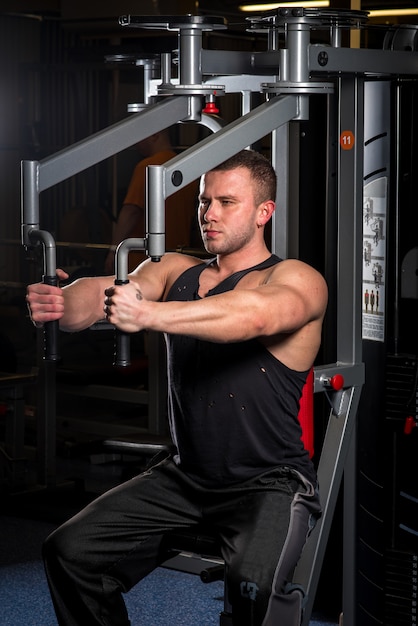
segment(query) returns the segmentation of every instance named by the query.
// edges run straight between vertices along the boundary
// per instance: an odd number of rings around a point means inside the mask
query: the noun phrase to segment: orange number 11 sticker
[[[340,144],[342,149],[345,150],[351,150],[354,146],[355,139],[352,131],[343,131],[340,136]]]

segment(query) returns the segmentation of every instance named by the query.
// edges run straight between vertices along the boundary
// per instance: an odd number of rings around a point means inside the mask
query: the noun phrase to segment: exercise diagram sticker
[[[363,339],[383,342],[385,335],[384,329],[385,319],[385,294],[386,272],[386,227],[387,205],[387,177],[381,177],[369,183],[364,186],[363,213],[363,280],[362,333]]]
[[[353,132],[349,130],[346,130],[341,133],[340,138],[340,145],[343,150],[350,150],[354,147],[355,139]]]

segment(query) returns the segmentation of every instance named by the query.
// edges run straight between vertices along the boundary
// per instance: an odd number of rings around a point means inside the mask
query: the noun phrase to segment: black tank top
[[[301,440],[301,429],[298,419],[299,401],[308,372],[298,372],[290,369],[278,360],[256,339],[237,343],[219,344],[182,335],[166,334],[168,361],[169,418],[172,436],[177,449],[175,460],[186,474],[204,486],[219,487],[243,481],[276,467],[287,466],[297,470],[311,481],[315,482],[315,471]],[[199,275],[213,260],[189,268],[175,282],[168,293],[167,301],[189,301],[199,299]],[[208,292],[208,296],[232,290],[243,276],[250,272],[264,269],[282,260],[272,254],[265,262],[232,275]]]

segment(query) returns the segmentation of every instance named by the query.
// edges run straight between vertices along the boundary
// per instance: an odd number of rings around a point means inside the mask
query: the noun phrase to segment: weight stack
[[[391,550],[386,553],[385,592],[385,624],[393,626],[415,626],[418,622],[417,615],[418,581],[418,554]]]
[[[418,469],[418,428],[416,427],[418,414],[418,360],[416,356],[399,354],[387,356],[386,385],[386,456],[388,461],[386,468],[385,491],[387,504],[385,566],[385,595],[384,624],[390,626],[413,626],[418,624],[417,606],[418,598],[418,486],[416,478]],[[408,428],[408,420],[412,420],[413,426]]]

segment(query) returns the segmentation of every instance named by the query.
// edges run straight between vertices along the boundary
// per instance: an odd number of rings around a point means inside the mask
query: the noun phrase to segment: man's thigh
[[[230,499],[228,506],[230,512],[225,514],[221,534],[228,581],[229,597],[233,608],[234,622],[242,626],[263,624],[265,617],[275,598],[274,605],[278,604],[277,600],[285,591],[307,537],[319,514],[319,503],[317,494],[310,483],[298,482],[291,473],[279,470],[265,475],[254,481],[253,489],[244,490]],[[285,626],[286,620],[279,614],[276,618]]]
[[[73,566],[101,576],[105,571],[119,581],[125,590],[130,588],[164,560],[164,555],[161,550],[162,540],[167,532],[199,523],[199,508],[195,506],[177,477],[179,473],[171,461],[165,461],[101,495],[57,530],[54,539],[55,545],[65,561],[73,563]]]

